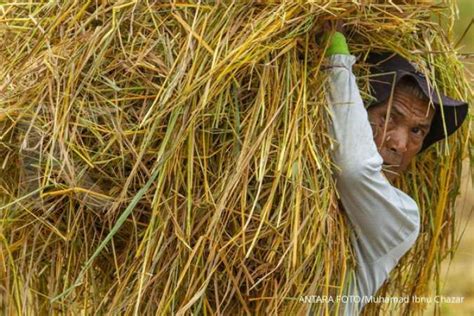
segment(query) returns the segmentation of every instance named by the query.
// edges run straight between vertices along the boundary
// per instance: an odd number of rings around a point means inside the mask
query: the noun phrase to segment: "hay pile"
[[[451,26],[455,12],[454,4],[432,4],[429,0],[410,4],[377,3],[367,4],[306,1],[213,2],[109,1],[61,1],[15,2],[0,5],[0,138],[2,163],[0,173],[0,308],[2,314],[91,313],[225,314],[298,314],[310,308],[298,300],[301,295],[343,293],[345,271],[353,264],[345,220],[338,208],[329,151],[332,141],[327,132],[324,74],[321,70],[324,47],[318,46],[314,37],[325,21],[342,19],[349,31],[348,38],[352,52],[360,58],[355,70],[367,100],[367,71],[363,61],[368,51],[388,48],[418,62],[427,75],[435,76],[438,88],[455,97],[472,101],[472,95],[452,46]],[[392,280],[379,292],[386,295],[428,294],[430,281],[439,281],[439,263],[449,254],[456,243],[453,204],[458,189],[462,155],[468,145],[469,123],[451,138],[424,153],[398,185],[416,199],[421,208],[423,227],[418,243],[394,273]],[[412,305],[388,306],[379,304],[367,307],[367,312],[390,308],[407,312],[424,307]],[[327,305],[312,306],[322,312]],[[433,14],[439,22],[428,20]]]

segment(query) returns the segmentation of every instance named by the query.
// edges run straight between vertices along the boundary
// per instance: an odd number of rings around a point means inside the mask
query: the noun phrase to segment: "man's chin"
[[[392,168],[384,166],[383,169],[384,176],[390,181],[392,181],[396,179],[400,174],[400,173]]]

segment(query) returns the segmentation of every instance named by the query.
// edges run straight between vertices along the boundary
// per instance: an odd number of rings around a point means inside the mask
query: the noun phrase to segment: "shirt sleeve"
[[[419,212],[415,201],[406,194],[391,185],[382,173],[383,159],[379,154],[373,139],[372,130],[352,70],[355,60],[355,56],[335,54],[329,57],[327,95],[331,119],[330,132],[337,143],[331,153],[337,168],[335,173],[336,187],[346,214],[353,228],[352,242],[357,261],[357,269],[356,273],[358,294],[362,296],[372,296],[383,283],[399,260],[411,247],[417,238],[419,230]]]

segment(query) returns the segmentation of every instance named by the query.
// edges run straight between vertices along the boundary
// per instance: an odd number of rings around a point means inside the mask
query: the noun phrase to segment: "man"
[[[415,155],[435,142],[443,139],[460,127],[467,113],[468,107],[467,103],[440,96],[430,89],[427,79],[402,57],[389,53],[371,55],[368,61],[372,65],[371,86],[376,101],[366,110],[364,106],[351,69],[356,57],[350,55],[343,33],[335,32],[330,38],[330,44],[327,50],[328,62],[328,100],[331,112],[331,132],[337,143],[332,153],[333,159],[339,168],[336,172],[336,185],[341,202],[352,227],[351,239],[357,263],[354,282],[350,286],[348,295],[355,295],[368,298],[376,293],[400,259],[414,244],[419,234],[420,222],[419,210],[414,200],[405,193],[391,185],[390,181],[405,170]],[[360,303],[350,302],[345,305],[344,315],[357,315],[368,301],[363,299]],[[446,130],[443,126],[442,113],[443,108]]]

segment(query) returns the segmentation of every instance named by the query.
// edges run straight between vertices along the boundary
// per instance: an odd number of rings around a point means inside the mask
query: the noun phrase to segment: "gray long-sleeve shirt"
[[[382,172],[383,159],[378,152],[374,142],[372,130],[352,70],[356,57],[349,55],[334,55],[329,57],[328,82],[328,101],[330,106],[332,122],[331,132],[337,143],[332,155],[340,170],[336,171],[336,187],[347,216],[353,228],[351,238],[357,264],[355,273],[356,281],[347,295],[357,295],[368,298],[376,293],[400,259],[412,246],[418,237],[420,224],[418,207],[413,199],[403,192],[391,185]],[[366,303],[363,299],[361,303],[349,303],[345,305],[344,315],[356,315]]]

